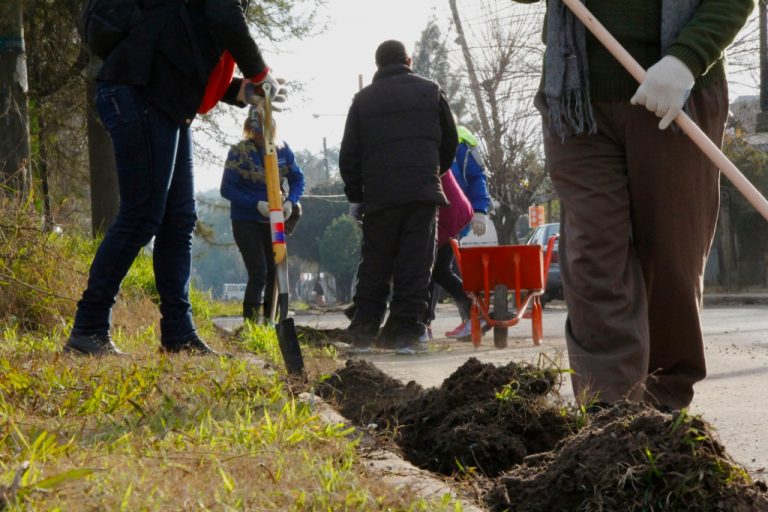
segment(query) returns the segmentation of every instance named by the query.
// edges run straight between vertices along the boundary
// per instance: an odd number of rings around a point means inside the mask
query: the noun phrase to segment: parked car
[[[552,300],[564,298],[558,258],[558,241],[554,242],[553,251],[547,276],[546,290],[542,298],[542,305]],[[548,223],[536,227],[528,239],[526,243],[530,245],[537,244],[541,246],[543,251],[545,251],[549,238],[553,235],[559,235],[559,223]]]

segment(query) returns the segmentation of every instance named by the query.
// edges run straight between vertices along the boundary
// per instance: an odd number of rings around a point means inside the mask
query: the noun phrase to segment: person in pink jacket
[[[471,204],[458,184],[452,172],[447,172],[441,176],[441,185],[450,205],[440,208],[438,214],[437,239],[437,252],[429,286],[430,298],[429,309],[424,323],[428,326],[422,338],[422,342],[432,338],[430,325],[435,316],[435,309],[438,297],[434,285],[439,285],[448,292],[454,300],[456,304],[463,323],[470,317],[471,300],[463,289],[462,279],[453,271],[453,255],[450,240],[458,235],[461,230],[472,220],[474,212]]]

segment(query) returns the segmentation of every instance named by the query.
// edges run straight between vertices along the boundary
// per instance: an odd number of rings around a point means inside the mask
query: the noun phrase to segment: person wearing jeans
[[[143,0],[142,7],[144,21],[138,24],[116,45],[104,62],[97,78],[96,104],[100,118],[111,136],[117,169],[120,204],[118,215],[102,241],[91,264],[87,287],[78,303],[72,330],[64,348],[67,352],[90,355],[121,354],[110,338],[111,312],[121,283],[140,250],[154,237],[153,266],[160,303],[160,340],[163,351],[171,353],[219,354],[199,338],[192,320],[189,290],[191,259],[191,236],[196,220],[194,197],[191,124],[197,113],[205,113],[220,101],[245,107],[245,85],[269,83],[276,98],[279,91],[278,81],[272,76],[248,30],[240,0],[201,1]],[[236,64],[247,79],[232,79]]]

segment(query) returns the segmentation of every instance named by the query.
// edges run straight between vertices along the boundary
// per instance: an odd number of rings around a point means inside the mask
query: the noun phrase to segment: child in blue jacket
[[[259,310],[263,305],[264,319],[269,317],[275,277],[264,165],[263,116],[257,109],[252,107],[244,125],[244,139],[230,148],[226,162],[220,189],[221,195],[231,202],[231,218],[233,235],[249,275],[243,302],[243,315],[245,319],[258,320]],[[288,233],[288,226],[300,216],[299,202],[305,187],[304,176],[289,146],[284,142],[277,149],[278,166],[281,180],[288,182],[288,194],[284,195],[283,210]]]

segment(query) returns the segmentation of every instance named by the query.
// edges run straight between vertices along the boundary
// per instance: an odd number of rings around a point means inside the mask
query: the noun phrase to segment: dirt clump
[[[362,361],[351,361],[318,387],[318,394],[338,403],[341,414],[361,425],[377,424],[380,428],[392,432],[405,457],[417,466],[447,475],[476,468],[483,476],[493,477],[521,462],[529,455],[550,450],[569,433],[573,420],[564,410],[547,403],[545,397],[555,391],[561,380],[557,369],[541,369],[525,364],[511,363],[499,367],[471,358],[437,388],[425,390],[413,382],[404,385],[388,376],[369,363]]]
[[[577,433],[567,438],[553,451],[529,458],[499,478],[484,499],[491,510],[518,512],[586,511],[768,511],[768,496],[764,482],[752,483],[747,473],[728,456],[709,425],[699,417],[688,415],[685,411],[674,414],[665,414],[647,405],[627,402],[617,404],[590,417],[587,425]]]

